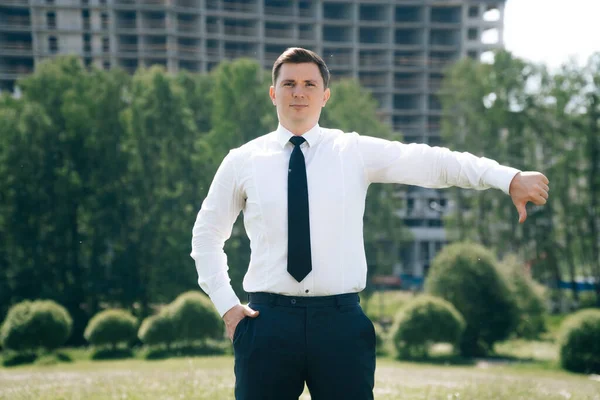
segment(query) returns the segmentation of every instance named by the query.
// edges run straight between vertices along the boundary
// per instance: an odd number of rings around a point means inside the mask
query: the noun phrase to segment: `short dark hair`
[[[273,66],[272,73],[273,86],[276,83],[281,67],[284,63],[291,63],[295,64],[306,63],[313,63],[317,65],[324,82],[324,88],[328,88],[330,77],[330,73],[328,68],[321,56],[314,52],[303,48],[293,47],[287,49],[278,57]]]

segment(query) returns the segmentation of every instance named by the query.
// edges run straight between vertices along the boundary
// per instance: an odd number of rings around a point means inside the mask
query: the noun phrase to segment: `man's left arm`
[[[522,172],[516,169],[501,165],[496,161],[464,152],[451,151],[447,148],[433,147],[423,144],[408,144],[365,136],[357,136],[357,148],[363,161],[366,177],[369,182],[408,184],[431,188],[444,188],[454,186],[479,190],[491,188],[499,189],[510,195],[519,213],[519,222],[524,222],[526,218],[526,203],[531,202],[537,205],[545,204],[548,198],[548,179],[540,172]]]

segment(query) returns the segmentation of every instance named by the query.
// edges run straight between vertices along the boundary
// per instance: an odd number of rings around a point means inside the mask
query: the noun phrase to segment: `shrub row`
[[[139,325],[138,321],[130,312],[120,309],[108,309],[98,313],[89,322],[84,333],[85,339],[96,348],[115,351],[119,345],[129,347],[138,338],[148,346],[164,345],[168,347],[175,342],[190,345],[196,341],[212,338],[222,339],[224,331],[221,319],[207,296],[199,292],[188,292],[181,295],[158,314],[147,318]],[[53,350],[63,345],[71,334],[72,320],[66,309],[53,301],[36,300],[38,301],[24,301],[11,307],[4,322],[0,328],[0,342],[3,348],[21,353],[34,352],[40,349]]]

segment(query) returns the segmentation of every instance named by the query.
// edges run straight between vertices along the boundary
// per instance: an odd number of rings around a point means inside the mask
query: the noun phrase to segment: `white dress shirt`
[[[289,160],[293,146],[289,141],[293,134],[280,125],[278,129],[229,152],[219,167],[193,227],[191,258],[195,260],[200,286],[210,297],[221,316],[240,302],[231,287],[226,256],[223,247],[239,214],[243,210],[245,229],[250,240],[251,258],[243,283],[245,292],[268,292],[297,296],[320,296],[362,291],[365,287],[367,268],[363,239],[363,218],[366,194],[370,183],[400,183],[432,188],[456,186],[477,189],[497,188],[508,194],[511,180],[519,171],[499,164],[489,159],[420,144],[408,144],[323,128],[317,125],[302,135],[307,140],[301,146],[306,162],[312,259],[312,270],[303,281],[297,282],[287,271],[287,176]]]

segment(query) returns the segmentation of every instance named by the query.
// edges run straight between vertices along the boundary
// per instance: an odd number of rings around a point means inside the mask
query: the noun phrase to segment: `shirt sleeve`
[[[236,162],[235,151],[230,151],[221,164],[199,211],[192,232],[192,250],[190,255],[194,259],[198,275],[198,283],[211,299],[220,315],[222,316],[230,309],[240,303],[230,283],[228,272],[227,257],[223,249],[226,240],[231,236],[233,225],[243,207],[244,199],[236,180]]]
[[[457,152],[441,147],[433,147],[423,144],[406,144],[396,141],[390,141],[378,138],[356,135],[358,151],[362,159],[366,178],[369,183],[396,183],[413,185],[430,188],[444,188],[454,186],[479,190],[491,188],[497,188],[509,195],[510,183],[519,170],[501,165],[496,161],[464,152]]]

